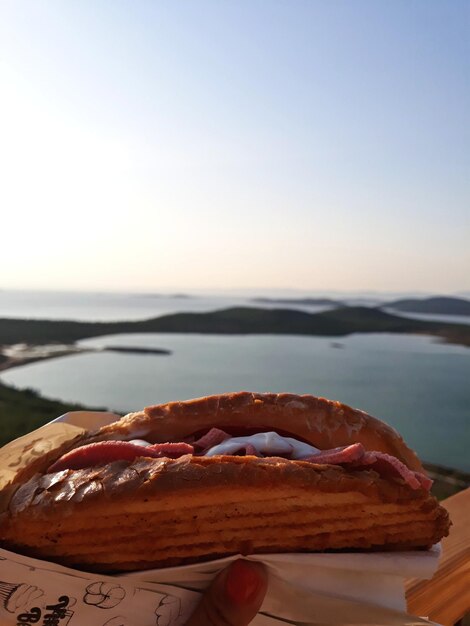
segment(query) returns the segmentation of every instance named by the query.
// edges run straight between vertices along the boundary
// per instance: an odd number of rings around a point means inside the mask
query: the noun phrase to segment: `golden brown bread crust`
[[[117,422],[103,427],[90,439],[95,441],[100,439],[139,437],[146,438],[153,443],[181,440],[196,432],[216,426],[220,428],[244,427],[286,431],[305,440],[321,450],[329,449],[358,442],[362,443],[366,449],[387,453],[399,459],[412,470],[424,472],[422,465],[416,454],[407,446],[400,435],[390,426],[376,418],[339,402],[308,395],[238,392],[204,397],[196,399],[147,407],[141,412],[129,414]]]
[[[0,520],[0,540],[4,546],[42,558],[49,558],[70,565],[101,571],[121,571],[189,562],[216,555],[253,552],[308,551],[331,549],[387,549],[429,547],[447,533],[449,524],[446,511],[424,489],[414,490],[399,482],[381,479],[374,471],[348,471],[340,467],[274,458],[262,459],[254,457],[193,457],[189,455],[177,460],[140,458],[132,462],[118,461],[101,467],[36,476],[18,490],[10,502],[9,509]]]

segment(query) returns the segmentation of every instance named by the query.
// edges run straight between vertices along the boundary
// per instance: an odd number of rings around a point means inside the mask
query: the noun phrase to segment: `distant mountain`
[[[334,307],[345,306],[345,303],[341,301],[327,298],[277,298],[257,297],[251,299],[251,301],[261,303],[294,305],[313,306],[330,306]]]
[[[440,296],[421,299],[402,299],[386,303],[381,306],[389,308],[399,311],[434,314],[457,315],[470,316],[470,300],[461,298]]]

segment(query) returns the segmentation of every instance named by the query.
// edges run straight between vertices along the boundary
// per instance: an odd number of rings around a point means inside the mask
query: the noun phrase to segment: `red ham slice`
[[[153,444],[147,447],[157,453],[158,453],[159,457],[178,458],[186,454],[194,454],[194,449],[193,445],[187,443],[181,442],[176,443],[161,443]]]
[[[202,456],[211,448],[218,445],[231,438],[231,436],[221,429],[213,428],[210,431],[191,444],[197,448],[202,448],[197,453],[198,456]],[[251,443],[247,443],[244,447],[239,450],[235,455],[241,455],[244,453],[247,455],[251,455],[261,457],[262,455]]]
[[[211,428],[208,432],[193,443],[194,446],[201,449],[206,450],[220,444],[230,438],[230,435],[220,429],[216,428]]]
[[[249,443],[244,446],[246,455],[250,455],[260,457],[262,456],[258,451],[252,444]],[[240,455],[240,449],[237,453],[237,455]]]
[[[431,488],[433,484],[433,480],[428,477],[425,475],[419,472],[414,472],[417,479],[420,483],[421,487],[428,491],[430,491]]]
[[[322,451],[315,455],[310,456],[301,460],[319,464],[326,464],[341,465],[353,462],[362,459],[365,453],[365,449],[361,443],[356,443],[350,445]]]
[[[319,454],[303,459],[309,462],[353,467],[356,469],[372,469],[385,478],[401,478],[413,489],[423,488],[429,491],[434,482],[422,473],[412,471],[397,458],[382,452],[372,451],[366,451],[361,443],[357,443],[352,445],[329,450],[321,451]]]
[[[57,461],[49,467],[48,472],[56,472],[68,469],[80,469],[108,463],[118,460],[126,460],[131,461],[139,457],[163,458],[161,457],[178,458],[186,454],[193,454],[194,450],[193,446],[185,443],[169,443],[155,444],[146,447],[129,442],[121,441],[104,441],[89,444],[75,449],[64,455]]]
[[[395,457],[385,453],[374,451],[367,451],[361,459],[354,462],[354,468],[370,468],[376,471],[382,476],[386,478],[398,477],[403,479],[408,485],[414,489],[418,489],[421,487],[427,488],[423,484],[430,480],[421,473],[422,479],[417,478],[418,473],[411,470]]]

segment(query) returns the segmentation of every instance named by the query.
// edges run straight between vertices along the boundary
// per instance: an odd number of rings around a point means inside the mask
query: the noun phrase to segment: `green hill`
[[[0,383],[0,447],[9,441],[27,433],[35,429],[69,411],[85,410],[84,406],[44,398],[32,389],[24,389],[20,390]],[[86,410],[107,410],[105,409],[90,409]]]
[[[249,307],[236,307],[217,311],[200,313],[186,312],[166,315],[142,321],[122,322],[81,322],[53,320],[0,319],[0,345],[10,345],[18,343],[38,344],[59,343],[72,343],[81,339],[112,334],[157,332],[219,334],[272,334],[330,336],[345,336],[352,333],[391,332],[433,335],[449,342],[470,346],[470,325],[408,319],[387,313],[377,308],[365,307],[344,307],[319,313],[311,313],[289,309],[269,309]]]

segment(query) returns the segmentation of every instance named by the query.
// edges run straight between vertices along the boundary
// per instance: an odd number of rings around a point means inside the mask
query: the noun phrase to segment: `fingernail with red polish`
[[[225,590],[231,601],[235,604],[242,605],[250,603],[256,596],[260,588],[261,582],[260,577],[256,569],[249,565],[246,561],[238,560],[232,564],[228,571],[225,583]]]

